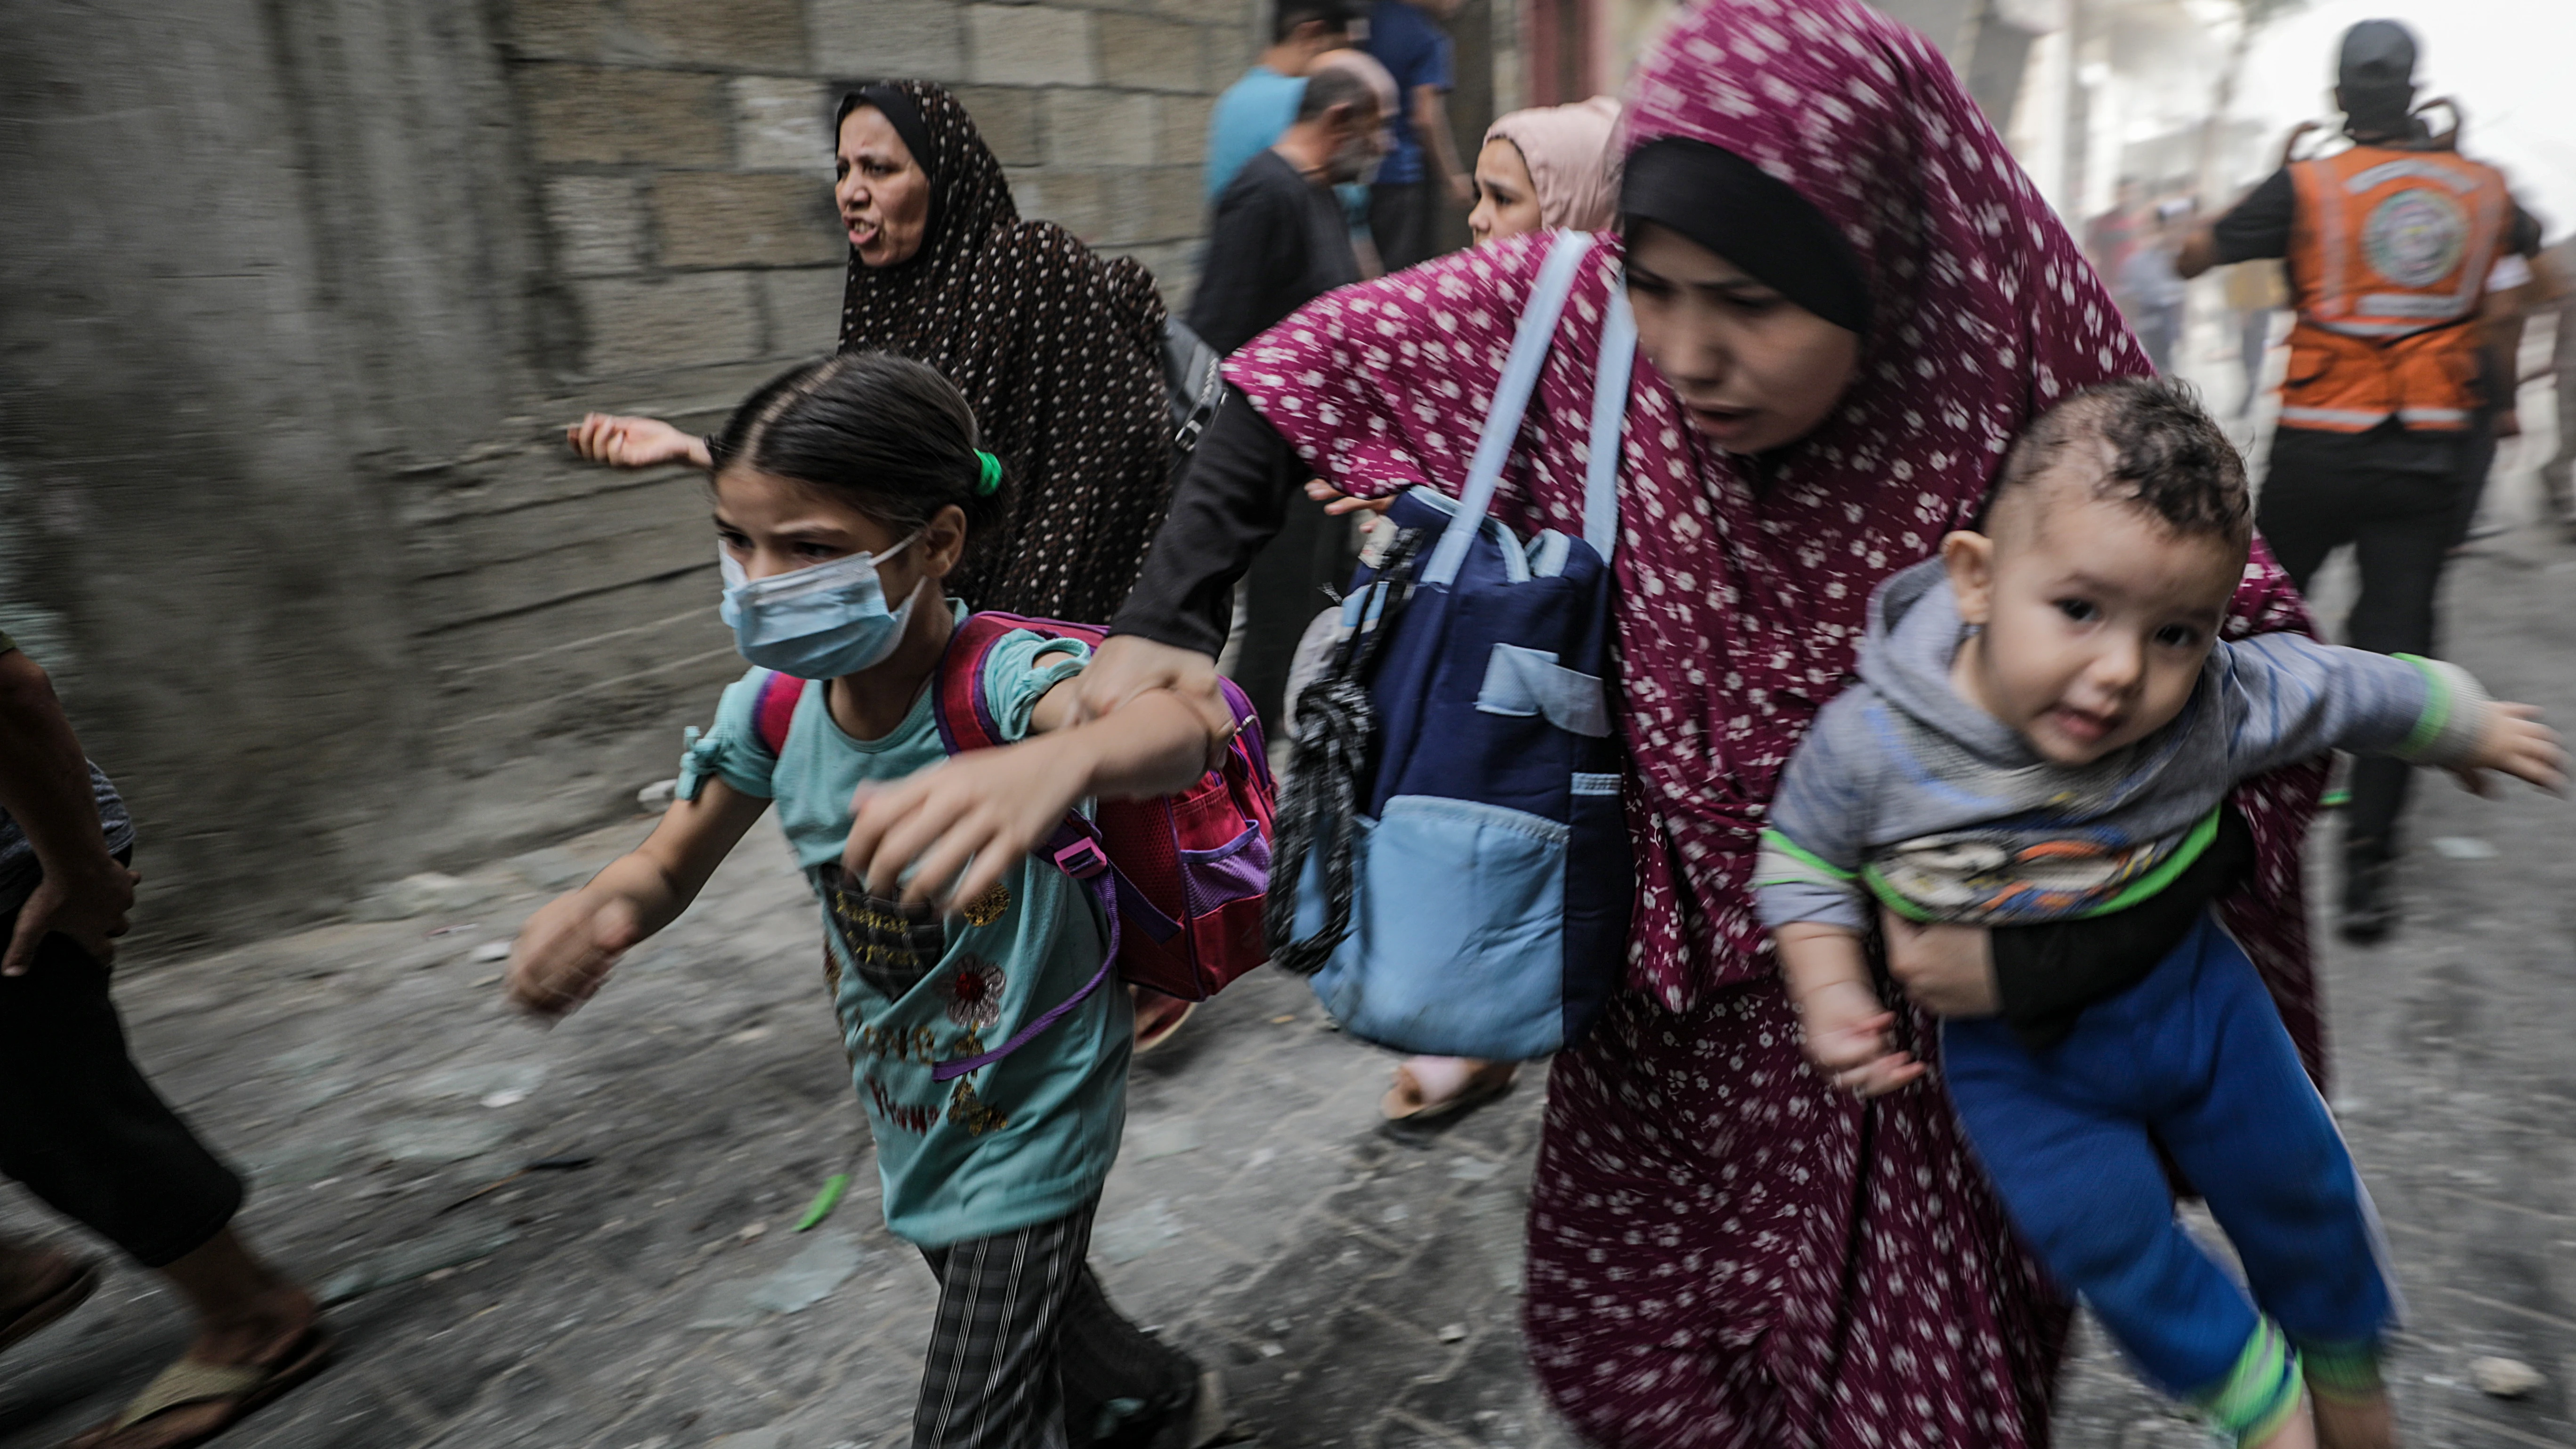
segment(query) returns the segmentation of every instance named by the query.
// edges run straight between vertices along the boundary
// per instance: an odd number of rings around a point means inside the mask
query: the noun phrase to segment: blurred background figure
[[[2183,245],[2180,274],[2193,278],[2220,264],[2285,257],[2299,318],[2291,336],[2292,361],[2258,508],[2258,529],[2303,593],[2331,553],[2355,546],[2362,586],[2345,628],[2350,645],[2390,653],[2435,653],[2437,588],[2476,469],[2483,470],[2476,415],[2492,404],[2475,383],[2490,336],[2478,324],[2496,257],[2537,249],[2539,229],[2512,199],[2498,171],[2459,155],[2414,112],[2416,41],[2404,26],[2378,19],[2355,25],[2341,39],[2336,92],[2349,149],[2289,163]],[[2340,930],[2352,941],[2377,941],[2393,926],[2396,826],[2412,781],[2402,763],[2373,759],[2356,762],[2345,830]]]
[[[2551,360],[2544,373],[2552,382],[2557,449],[2540,470],[2547,509],[2569,541],[2576,542],[2576,236],[2562,241],[2537,260],[2548,293],[2542,304],[2553,322],[2554,338]]]
[[[2116,184],[2111,207],[2088,220],[2083,229],[2083,250],[2097,273],[2113,291],[2115,301],[2119,300],[2119,283],[2137,241],[2141,228],[2152,224],[2153,215],[2143,202],[2142,189],[2136,177],[2122,176]]]
[[[1352,53],[1348,61],[1326,61],[1305,80],[1294,123],[1268,148],[1248,160],[1217,203],[1207,261],[1188,320],[1192,329],[1219,352],[1232,352],[1318,295],[1361,279],[1346,214],[1334,188],[1362,177],[1383,153],[1386,120],[1378,86]],[[1246,574],[1234,675],[1276,738],[1292,656],[1310,618],[1346,580],[1355,558],[1347,528],[1330,522],[1320,504],[1292,496],[1285,524]]]
[[[1352,44],[1353,0],[1282,0],[1272,23],[1272,42],[1240,79],[1219,96],[1210,114],[1202,184],[1207,202],[1214,206],[1244,164],[1273,144],[1295,119],[1306,76],[1322,56]]]
[[[249,1250],[231,1225],[245,1198],[242,1180],[212,1154],[145,1079],[130,1056],[110,991],[110,971],[138,877],[127,866],[136,836],[126,808],[107,776],[87,760],[43,669],[0,633],[0,1007],[0,1172],[168,1280],[197,1314],[196,1332],[181,1359],[162,1372],[115,1419],[72,1440],[73,1449],[163,1449],[202,1442],[323,1369],[334,1349],[312,1297]],[[98,1262],[55,1249],[0,1238],[0,1351],[43,1329],[85,1302],[101,1281]]]
[[[1443,206],[1467,207],[1474,199],[1473,182],[1459,158],[1448,119],[1446,97],[1455,84],[1453,42],[1440,23],[1456,15],[1462,0],[1377,0],[1369,12],[1367,50],[1393,75],[1403,102],[1390,123],[1393,145],[1371,183],[1370,230],[1383,264],[1390,271],[1406,269],[1436,253],[1438,214]]]
[[[1610,148],[1621,110],[1617,99],[1598,95],[1576,104],[1520,110],[1498,119],[1486,132],[1475,163],[1476,204],[1468,219],[1476,243],[1525,234],[1545,228],[1604,229],[1613,223],[1616,181]]]
[[[2114,297],[2159,374],[2171,374],[2176,346],[2181,339],[2186,321],[2187,287],[2174,268],[2180,218],[2187,213],[2187,203],[2171,201],[2141,210],[2118,270],[2109,275]]]
[[[2234,413],[2239,419],[2250,415],[2262,389],[2268,357],[2274,313],[2288,304],[2289,295],[2286,275],[2278,259],[2257,259],[2238,263],[2227,269],[2224,283],[2226,304],[2234,320],[2244,387]]]

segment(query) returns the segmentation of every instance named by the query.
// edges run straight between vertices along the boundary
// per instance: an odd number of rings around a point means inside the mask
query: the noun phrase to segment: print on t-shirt
[[[910,906],[852,889],[837,863],[827,863],[815,868],[833,925],[849,958],[863,980],[888,1000],[900,999],[935,968],[945,952],[945,921],[927,903]]]

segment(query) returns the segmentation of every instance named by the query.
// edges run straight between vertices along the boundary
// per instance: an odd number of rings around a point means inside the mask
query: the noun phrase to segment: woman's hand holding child
[[[1211,739],[1203,717],[1190,701],[1169,690],[1154,690],[1125,702],[1114,718],[1072,723],[1079,676],[1052,689],[1036,708],[1031,737],[1017,744],[960,754],[897,784],[861,788],[853,800],[853,824],[842,867],[874,896],[940,905],[974,899],[1000,881],[1005,871],[1053,832],[1068,810],[1085,797],[1151,797],[1184,790],[1203,773]]]

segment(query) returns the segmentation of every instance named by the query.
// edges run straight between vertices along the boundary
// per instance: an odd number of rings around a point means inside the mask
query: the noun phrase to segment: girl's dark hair
[[[742,403],[708,445],[716,475],[738,466],[813,487],[906,534],[925,524],[945,506],[955,505],[966,515],[968,553],[998,533],[1008,513],[1014,483],[1005,469],[997,486],[985,492],[977,426],[971,407],[951,382],[925,364],[887,352],[847,352],[800,366],[771,380]]]

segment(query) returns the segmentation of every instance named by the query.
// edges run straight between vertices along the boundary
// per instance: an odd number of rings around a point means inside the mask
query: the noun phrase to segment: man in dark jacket
[[[1216,350],[1231,353],[1315,298],[1361,277],[1344,213],[1332,187],[1364,175],[1384,147],[1384,115],[1379,91],[1354,65],[1328,58],[1308,79],[1296,119],[1279,141],[1244,166],[1217,202],[1205,264],[1188,322]],[[1241,651],[1234,674],[1269,728],[1276,729],[1294,647],[1312,616],[1327,605],[1325,590],[1342,585],[1352,564],[1347,527],[1311,499],[1289,499],[1286,525],[1262,552],[1247,575]]]

